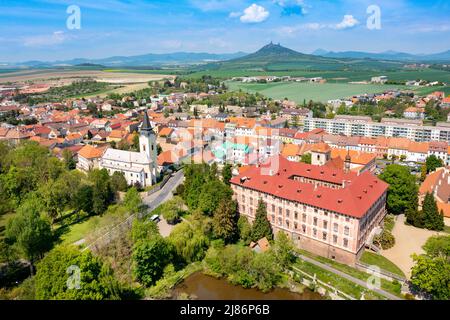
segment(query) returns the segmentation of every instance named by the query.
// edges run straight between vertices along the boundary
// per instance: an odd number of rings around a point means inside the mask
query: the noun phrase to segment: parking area
[[[166,220],[165,219],[161,217],[160,220],[157,225],[158,225],[159,230],[162,237],[166,238],[170,235],[172,231],[175,226],[173,225],[168,224]]]

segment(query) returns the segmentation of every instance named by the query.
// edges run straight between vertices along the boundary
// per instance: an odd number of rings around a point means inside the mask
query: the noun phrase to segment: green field
[[[350,97],[354,95],[361,94],[381,93],[391,89],[405,89],[409,87],[394,85],[379,85],[373,84],[365,85],[342,83],[329,83],[323,84],[301,83],[288,82],[280,83],[258,84],[248,84],[231,81],[226,83],[232,91],[241,90],[253,93],[258,92],[270,98],[281,100],[285,98],[301,103],[305,100],[307,101],[311,100],[321,102],[326,102],[329,100]]]
[[[210,75],[214,77],[225,79],[229,79],[233,77],[256,76],[265,76],[269,75],[280,76],[305,77],[322,77],[331,82],[368,81],[375,76],[385,75],[391,80],[400,81],[404,81],[420,79],[430,81],[438,81],[450,83],[450,72],[439,70],[430,69],[414,70],[391,70],[387,71],[373,70],[334,70],[301,70],[269,71],[265,71],[261,69],[242,69],[236,70],[209,70],[201,71],[189,74],[188,77],[198,78],[204,75]],[[345,78],[341,80],[332,80],[337,78]]]
[[[379,267],[383,270],[387,271],[405,278],[405,275],[401,269],[396,265],[392,262],[386,258],[378,254],[366,251],[365,251],[361,257],[361,261],[369,265],[375,265]]]

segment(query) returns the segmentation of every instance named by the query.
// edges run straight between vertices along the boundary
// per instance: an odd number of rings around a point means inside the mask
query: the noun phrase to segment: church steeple
[[[144,119],[140,130],[142,131],[140,132],[153,132],[153,129],[150,123],[150,120],[148,115],[147,110],[145,110],[144,115]]]

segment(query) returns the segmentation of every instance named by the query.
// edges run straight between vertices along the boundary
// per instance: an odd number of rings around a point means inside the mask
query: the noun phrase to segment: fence
[[[149,191],[147,192],[147,196],[149,196],[161,190],[170,179],[171,177],[171,175],[168,175],[164,177],[161,183],[156,186]]]

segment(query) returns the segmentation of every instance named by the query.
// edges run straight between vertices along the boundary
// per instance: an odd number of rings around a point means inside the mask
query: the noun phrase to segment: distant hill
[[[319,49],[315,51],[314,50],[313,55],[324,57],[333,58],[348,58],[386,60],[400,61],[417,62],[450,62],[450,50],[441,53],[425,55],[415,55],[407,53],[401,52],[392,51],[388,51],[380,53],[375,53],[352,51],[338,52],[328,51],[321,49]]]
[[[395,69],[402,67],[403,63],[394,61],[381,61],[357,57],[344,58],[326,57],[301,53],[277,44],[270,43],[254,53],[241,57],[221,62],[213,63],[200,67],[204,70],[212,69],[217,70],[253,70],[276,71],[313,70],[349,70],[347,69],[366,70]]]
[[[185,52],[176,52],[178,53],[158,54],[149,54],[133,56],[116,56],[103,59],[89,59],[79,58],[70,60],[58,61],[30,61],[19,63],[7,63],[6,66],[29,67],[37,68],[42,67],[67,66],[94,65],[99,65],[109,67],[133,67],[156,66],[154,67],[181,65],[193,65],[202,64],[238,58],[247,55],[247,53],[240,52],[228,54],[193,53]]]

